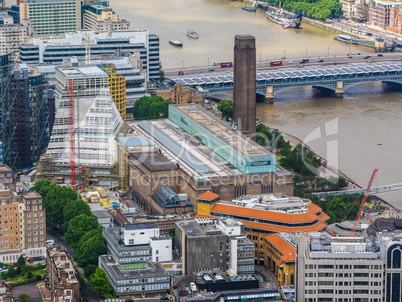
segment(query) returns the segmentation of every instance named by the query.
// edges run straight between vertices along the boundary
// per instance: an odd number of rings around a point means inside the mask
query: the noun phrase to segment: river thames
[[[343,99],[332,98],[318,93],[310,88],[303,88],[286,91],[276,96],[274,104],[257,104],[257,116],[272,127],[296,136],[303,140],[315,129],[320,128],[321,139],[312,140],[309,144],[318,154],[327,158],[329,153],[338,154],[338,165],[340,169],[362,186],[366,186],[373,170],[379,168],[374,186],[398,183],[402,183],[402,157],[398,155],[402,147],[402,94],[397,90],[380,83],[360,85],[346,91]],[[285,30],[265,18],[265,11],[259,9],[255,14],[241,10],[242,3],[225,0],[150,0],[146,1],[112,0],[109,4],[121,17],[130,21],[133,28],[144,28],[160,36],[160,56],[164,68],[191,68],[195,66],[207,66],[217,62],[232,61],[233,55],[233,41],[236,34],[248,33],[256,36],[257,52],[257,60],[270,60],[282,57],[297,58],[308,56],[339,56],[351,52],[370,52],[362,48],[354,48],[333,40],[334,33],[302,23],[302,30],[291,29]],[[380,196],[402,210],[402,193],[388,193]],[[336,133],[325,134],[328,123],[338,123]],[[184,43],[183,49],[173,47],[167,42],[171,39],[176,39]],[[190,29],[197,31],[200,36],[197,40],[186,37],[186,31]],[[327,141],[338,141],[338,150],[327,151]]]

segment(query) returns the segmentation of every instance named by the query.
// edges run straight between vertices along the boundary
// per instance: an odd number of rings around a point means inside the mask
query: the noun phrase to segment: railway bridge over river
[[[310,86],[330,91],[335,97],[342,97],[345,90],[359,84],[363,83],[379,81],[398,84],[402,85],[402,61],[393,61],[389,62],[361,63],[331,65],[307,66],[292,68],[274,68],[263,70],[258,70],[256,74],[256,92],[264,94],[267,102],[273,101],[275,95],[283,91],[294,88],[304,86]],[[233,72],[213,72],[209,73],[193,74],[170,77],[173,83],[185,85],[189,86],[207,95],[233,90]]]

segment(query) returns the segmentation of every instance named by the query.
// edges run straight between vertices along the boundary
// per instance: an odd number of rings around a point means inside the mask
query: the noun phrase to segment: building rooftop
[[[81,67],[55,68],[65,77],[75,77],[73,78],[80,77],[109,77],[106,71],[99,67],[95,66],[90,66],[92,67]]]
[[[146,223],[130,224],[126,224],[122,226],[124,229],[129,230],[134,230],[149,229],[158,228],[156,224],[153,222],[149,222],[151,223]]]
[[[0,165],[0,173],[8,172],[12,172],[12,169],[6,165]]]
[[[127,148],[131,147],[140,146],[148,146],[149,144],[149,143],[143,136],[139,136],[132,136],[122,137],[118,137],[117,139],[123,146]]]
[[[112,218],[112,215],[108,212],[105,210],[94,210],[96,211],[92,211],[93,215],[95,215],[98,219],[105,218]]]
[[[219,197],[219,195],[208,191],[209,192],[206,192],[197,197],[199,199],[212,200]]]
[[[179,221],[175,223],[180,229],[184,229],[187,236],[190,237],[216,236],[226,236],[225,231],[223,227],[219,225],[220,221],[226,227],[242,226],[243,224],[232,219],[224,218],[219,219],[201,218],[196,218],[195,220],[191,220]]]
[[[34,190],[31,190],[27,191],[19,192],[18,195],[23,196],[26,198],[41,198],[41,195],[35,191]]]
[[[123,280],[141,278],[148,278],[156,276],[164,276],[168,277],[169,276],[165,269],[163,268],[161,264],[157,263],[153,263],[150,261],[146,262],[145,268],[127,269],[123,269],[121,265],[115,260],[113,256],[107,255],[100,256],[103,263],[108,267],[109,271],[113,276],[113,278],[118,280],[123,279]]]
[[[155,152],[131,152],[130,155],[136,159],[147,168],[150,172],[163,171],[178,170],[178,166],[169,159],[169,158],[162,154]]]
[[[283,262],[294,262],[295,260],[295,248],[294,244],[289,241],[283,236],[279,233],[272,233],[270,234],[265,236],[264,239],[272,245],[282,256],[281,258]]]
[[[245,158],[253,157],[274,156],[273,154],[266,149],[262,147],[239,131],[233,128],[230,124],[225,122],[211,113],[196,104],[191,103],[187,104],[180,104],[170,105],[190,119],[196,122],[209,132],[212,135],[218,139],[224,144],[229,146],[241,154]]]
[[[27,3],[49,3],[66,2],[73,2],[70,0],[25,0],[22,2]]]

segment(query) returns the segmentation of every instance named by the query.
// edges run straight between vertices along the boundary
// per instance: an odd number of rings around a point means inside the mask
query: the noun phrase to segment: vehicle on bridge
[[[220,63],[220,67],[222,68],[233,67],[233,62],[227,62],[223,63]]]
[[[282,66],[283,65],[283,61],[271,61],[270,64],[271,67],[276,66]]]
[[[307,58],[304,59],[303,58],[301,62],[300,60],[300,64],[308,63],[309,61],[309,59]]]

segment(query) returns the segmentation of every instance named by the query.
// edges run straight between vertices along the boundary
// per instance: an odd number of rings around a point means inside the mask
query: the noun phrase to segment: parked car
[[[15,262],[13,263],[12,264],[13,267],[17,267],[17,262]]]
[[[29,258],[28,261],[29,263],[33,263],[35,261],[31,258]]]
[[[214,68],[210,68],[209,70],[210,72],[214,71]]]
[[[368,36],[372,36],[372,33],[368,32],[365,34]]]
[[[317,61],[320,63],[325,61],[321,59]]]
[[[352,56],[348,56],[349,59],[354,58]]]

